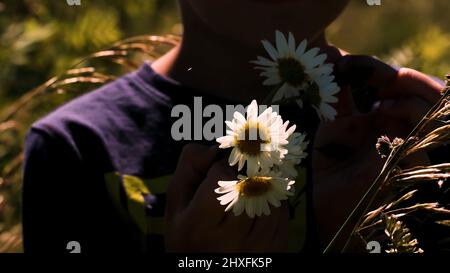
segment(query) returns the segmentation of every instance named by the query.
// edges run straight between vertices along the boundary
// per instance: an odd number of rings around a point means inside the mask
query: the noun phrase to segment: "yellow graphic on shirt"
[[[105,182],[111,198],[117,209],[121,215],[135,224],[144,236],[149,234],[158,235],[164,235],[164,218],[146,215],[146,205],[144,196],[151,194],[164,194],[167,190],[169,182],[172,176],[171,174],[151,179],[143,179],[135,176],[125,175],[118,173],[109,173],[105,175]],[[295,186],[297,193],[289,199],[290,208],[292,217],[290,220],[289,231],[289,250],[293,252],[298,252],[303,248],[306,237],[306,195],[303,189],[306,185],[306,169],[299,167]],[[121,192],[125,194],[126,204],[121,198]]]

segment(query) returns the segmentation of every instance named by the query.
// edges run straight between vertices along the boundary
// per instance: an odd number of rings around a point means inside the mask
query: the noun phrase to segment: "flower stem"
[[[272,89],[262,102],[261,104],[264,105],[268,105],[272,103],[273,104],[277,104],[273,102],[271,102],[276,93],[278,92],[281,87],[281,85],[276,85],[278,86],[274,86],[276,87]]]

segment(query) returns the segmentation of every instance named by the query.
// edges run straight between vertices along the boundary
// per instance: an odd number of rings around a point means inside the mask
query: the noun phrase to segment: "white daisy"
[[[333,82],[334,78],[330,75],[333,71],[333,65],[324,63],[327,57],[326,53],[318,55],[320,48],[313,48],[306,51],[308,41],[304,40],[296,47],[295,39],[292,33],[289,34],[287,39],[280,31],[276,31],[276,49],[271,43],[266,40],[262,41],[264,47],[268,53],[271,59],[259,56],[253,63],[257,65],[257,69],[263,70],[260,75],[267,78],[262,85],[276,86],[280,86],[278,90],[272,98],[273,102],[285,99],[295,99],[299,106],[302,107],[305,101],[314,106],[317,111],[320,118],[324,120],[333,120],[337,112],[328,104],[337,102],[337,98],[333,96],[340,91],[339,87]]]
[[[310,100],[313,107],[317,112],[321,120],[328,121],[332,121],[336,118],[337,113],[336,109],[331,106],[330,104],[338,102],[338,98],[335,95],[340,91],[340,87],[334,82],[334,76],[330,75],[323,75],[316,83],[318,87],[319,93],[319,98],[314,98],[316,99],[311,98]],[[312,95],[313,94],[317,94],[315,91]]]
[[[235,216],[238,216],[245,211],[250,218],[255,218],[253,216],[270,215],[270,209],[269,204],[275,207],[279,207],[282,200],[287,200],[289,196],[293,195],[292,187],[295,181],[285,178],[280,178],[268,176],[256,176],[252,177],[238,176],[238,180],[230,181],[218,181],[219,188],[214,191],[222,196],[217,198],[221,205],[227,205],[225,211],[232,210]]]
[[[283,147],[289,151],[281,161],[281,162],[274,167],[275,171],[279,171],[286,177],[294,179],[296,178],[298,174],[296,166],[300,164],[302,160],[306,158],[308,154],[306,152],[307,147],[310,141],[305,141],[306,134],[299,133],[295,132],[288,137],[288,142],[290,142]]]
[[[233,147],[229,160],[230,167],[237,164],[239,172],[247,161],[247,174],[252,177],[261,169],[265,170],[271,167],[286,155],[288,151],[282,146],[288,144],[287,138],[292,134],[295,129],[295,125],[288,129],[283,123],[281,116],[274,112],[271,107],[267,108],[262,114],[258,116],[258,107],[257,103],[254,99],[247,109],[247,119],[240,112],[235,112],[233,120],[226,122],[228,128],[227,135],[217,139],[220,148],[228,148]]]

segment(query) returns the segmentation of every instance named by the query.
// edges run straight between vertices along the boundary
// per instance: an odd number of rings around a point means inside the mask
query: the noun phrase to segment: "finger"
[[[396,78],[397,70],[390,66],[370,56],[362,55],[346,55],[341,58],[337,64],[336,68],[336,72],[340,80],[343,84],[347,84],[353,87],[361,87],[362,85],[369,84],[380,87],[383,87]]]
[[[232,181],[237,180],[237,174],[235,169],[229,166],[227,159],[223,159],[214,163],[208,171],[205,178],[202,182],[189,205],[189,208],[193,215],[198,215],[202,217],[207,217],[209,222],[213,223],[217,223],[221,221],[226,207],[229,203],[221,205],[217,198],[221,196],[216,193],[214,189],[219,188],[218,181]]]
[[[273,249],[268,250],[271,252],[285,252],[288,250],[289,234],[289,211],[288,204],[286,203],[282,205],[286,208],[282,210],[281,209],[280,221],[278,221],[278,225],[276,229],[272,240],[273,244],[272,243]]]
[[[374,112],[366,113],[342,118],[330,123],[321,124],[318,129],[313,144],[313,155],[312,159],[314,167],[314,172],[326,172],[336,170],[340,164],[347,164],[355,155],[364,150],[370,137],[374,135],[376,128],[374,124],[377,120],[378,113]]]
[[[247,237],[253,225],[255,218],[250,218],[245,212],[237,216],[231,211],[229,211],[224,214],[223,218],[218,227],[220,230],[220,232],[224,238],[231,238],[223,243],[227,249],[238,251],[243,251],[246,247],[243,248],[243,243]]]
[[[257,217],[255,219],[252,229],[248,235],[246,241],[250,249],[254,251],[270,251],[274,249],[274,244],[277,242],[274,242],[279,226],[284,224],[280,223],[282,222],[289,223],[289,210],[286,202],[282,202],[282,204],[279,208],[271,207],[271,214],[268,216],[265,215]]]
[[[359,146],[361,142],[365,140],[365,136],[373,129],[372,123],[375,121],[377,113],[368,113],[366,114],[361,114],[343,118],[337,120],[331,123],[325,123],[320,125],[316,134],[316,137],[314,141],[314,147],[315,149],[322,146],[327,143],[344,143],[350,146]]]
[[[226,232],[228,231],[235,235],[236,238],[240,239],[239,244],[245,238],[246,238],[251,230],[255,220],[255,218],[251,218],[247,215],[245,211],[244,211],[239,215],[236,216],[232,210],[226,212],[222,221],[222,228]]]
[[[387,83],[395,78],[396,70],[389,66],[369,56],[351,55],[346,55],[340,59],[336,67],[336,72],[337,78],[341,86],[349,86],[352,99],[360,113],[366,113],[371,111],[374,103],[378,100],[378,90],[383,88]]]
[[[386,90],[381,90],[380,97],[386,96],[387,98],[391,94],[399,94],[395,96],[397,97],[403,95],[415,95],[421,98],[431,104],[435,104],[440,97],[440,91],[442,90],[443,86],[430,77],[418,71],[412,69],[406,68],[399,69],[395,79],[390,85],[386,86]]]
[[[337,113],[337,118],[347,117],[359,112],[358,111],[356,106],[351,91],[351,89],[347,87],[342,87],[342,91],[337,94],[338,99],[338,103],[336,104],[335,105]]]
[[[169,184],[167,194],[167,209],[168,217],[186,207],[192,198],[201,181],[205,178],[210,167],[213,163],[218,152],[218,149],[196,144],[188,144],[183,148],[174,174]]]
[[[376,96],[380,98],[395,98],[407,95],[414,95],[433,103],[439,98],[439,94],[442,86],[430,77],[424,74],[414,70],[406,68],[396,69],[370,56],[354,55],[347,55],[340,60],[337,66],[337,73],[343,84],[348,84],[357,89],[358,87],[369,86],[371,87],[372,92],[376,92]]]
[[[336,67],[336,73],[338,78],[342,85],[350,85],[354,91],[369,85],[378,89],[382,89],[393,81],[394,81],[397,75],[397,70],[390,66],[372,57],[363,55],[346,55],[340,59]]]
[[[380,102],[379,110],[383,115],[400,119],[406,120],[410,125],[416,124],[424,117],[431,107],[431,105],[424,100],[416,97],[407,97],[407,98],[396,100],[391,99],[387,100],[384,100]]]

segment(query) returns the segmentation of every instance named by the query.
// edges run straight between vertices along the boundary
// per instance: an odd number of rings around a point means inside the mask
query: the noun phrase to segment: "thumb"
[[[197,144],[187,144],[183,149],[179,158],[176,170],[169,184],[167,195],[167,210],[168,214],[180,211],[185,208],[193,197],[200,183],[207,175],[208,171],[215,161],[219,151],[217,146],[210,147]]]

